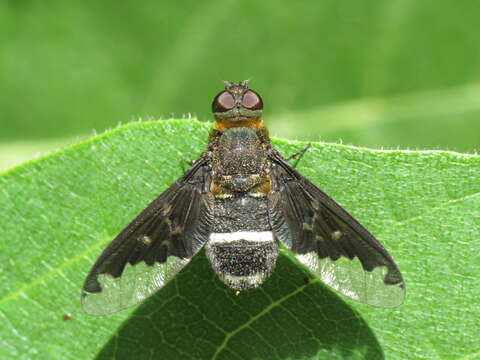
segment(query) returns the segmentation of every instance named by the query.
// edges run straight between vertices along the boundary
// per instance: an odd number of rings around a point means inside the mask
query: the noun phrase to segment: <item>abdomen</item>
[[[211,234],[206,246],[206,252],[214,270],[221,279],[230,287],[237,290],[244,290],[258,286],[270,275],[274,268],[278,252],[278,247],[272,233],[268,219],[267,204],[267,197],[257,197],[251,196],[246,193],[241,193],[225,198],[216,198],[214,206],[214,222]]]

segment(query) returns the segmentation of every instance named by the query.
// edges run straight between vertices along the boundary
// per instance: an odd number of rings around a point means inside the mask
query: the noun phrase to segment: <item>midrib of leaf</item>
[[[218,357],[222,350],[226,349],[231,338],[233,337],[243,330],[249,327],[253,323],[267,314],[274,308],[281,305],[284,302],[290,298],[301,292],[309,285],[315,283],[319,283],[320,281],[316,279],[312,279],[309,283],[299,287],[294,290],[287,295],[277,300],[272,302],[260,312],[254,316],[250,317],[248,321],[243,324],[232,331],[226,333],[224,340],[220,346],[216,350],[211,359],[214,360]]]

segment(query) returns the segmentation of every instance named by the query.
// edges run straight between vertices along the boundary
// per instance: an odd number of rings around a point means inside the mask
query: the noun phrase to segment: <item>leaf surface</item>
[[[99,359],[158,358],[169,359],[294,359],[348,358],[389,359],[473,359],[479,357],[480,306],[478,300],[480,289],[480,156],[437,151],[380,151],[335,144],[313,143],[298,165],[298,169],[359,219],[387,248],[403,273],[407,286],[407,301],[398,309],[377,309],[352,302],[331,292],[286,254],[282,254],[272,277],[259,289],[236,295],[216,278],[203,254],[199,254],[172,282],[138,307],[102,318],[88,317],[80,308],[79,291],[88,270],[103,248],[134,216],[181,174],[184,160],[195,159],[205,147],[209,127],[194,120],[170,120],[155,122],[132,123],[14,168],[0,176],[0,238],[1,254],[0,317],[1,323],[0,358]],[[305,144],[276,139],[273,144],[285,155],[291,154]]]

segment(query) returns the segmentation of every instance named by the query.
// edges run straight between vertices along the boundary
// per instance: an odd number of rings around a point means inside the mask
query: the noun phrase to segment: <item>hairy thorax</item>
[[[229,197],[239,193],[247,194],[251,196],[265,196],[270,190],[270,183],[268,175],[268,162],[264,145],[256,131],[254,129],[243,127],[233,128],[224,131],[219,139],[219,143],[213,154],[213,177],[212,192],[216,197],[221,198]]]

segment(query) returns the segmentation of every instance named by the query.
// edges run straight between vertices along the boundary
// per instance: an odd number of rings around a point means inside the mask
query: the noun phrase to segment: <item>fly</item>
[[[405,294],[404,282],[398,268],[384,247],[359,223],[332,199],[299,173],[273,148],[262,119],[263,99],[243,81],[237,84],[226,82],[225,87],[213,100],[212,109],[215,119],[207,148],[186,173],[165,191],[134,219],[108,246],[94,264],[84,283],[81,297],[84,310],[91,315],[104,315],[135,305],[162,287],[203,248],[215,272],[223,282],[237,293],[260,286],[274,270],[280,244],[289,250],[305,265],[325,283],[338,292],[356,301],[379,307],[394,307],[402,304]]]

